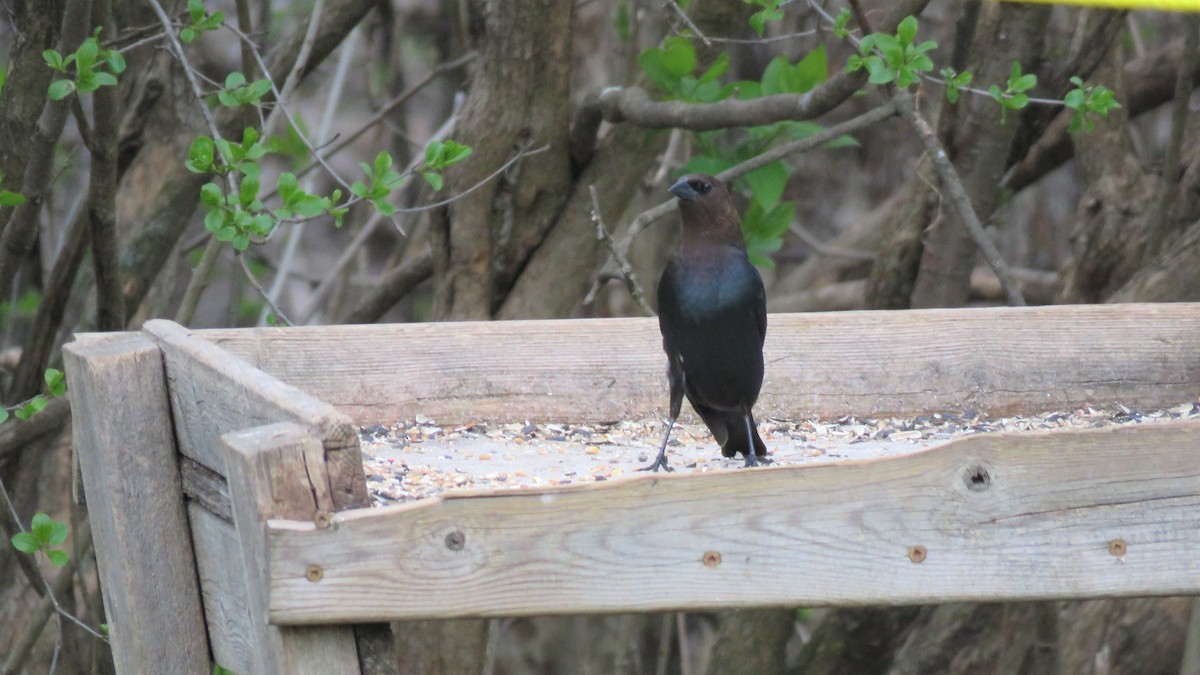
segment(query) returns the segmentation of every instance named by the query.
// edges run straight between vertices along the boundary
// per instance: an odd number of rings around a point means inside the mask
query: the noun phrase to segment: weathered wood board
[[[1163,406],[1187,399],[1200,390],[1200,303],[823,313],[770,315],[766,347],[766,378],[756,411],[760,416],[798,419],[858,416],[908,416],[932,412],[974,409],[997,415],[1016,411],[1119,402],[1131,406]],[[200,335],[273,376],[333,405],[360,423],[387,423],[421,414],[447,425],[480,421],[593,422],[638,418],[666,410],[666,382],[658,328],[655,319],[485,322],[196,331]]]
[[[244,602],[252,619],[250,627],[254,650],[244,672],[250,675],[272,675],[276,673],[327,675],[360,675],[354,631],[347,627],[323,626],[297,628],[278,628],[260,620],[266,616],[268,592],[266,584],[267,562],[265,527],[269,518],[306,518],[308,522],[327,519],[335,507],[321,441],[296,424],[277,424],[226,434],[223,438],[229,475],[229,487],[238,539],[238,557],[245,575]]]
[[[409,505],[336,514],[333,527],[321,529],[302,521],[270,521],[270,620],[281,624],[735,607],[892,604],[1200,593],[1200,461],[1200,423],[1189,421],[1128,428],[973,436],[904,457],[680,476],[649,476],[612,483],[428,500]],[[305,578],[315,566],[322,571],[318,582]]]
[[[227,475],[220,434],[280,422],[293,422],[311,429],[322,441],[333,477],[339,507],[366,505],[367,499],[356,430],[349,418],[326,403],[295,387],[276,380],[180,326],[164,319],[146,322],[143,331],[155,340],[164,354],[171,395],[171,406],[180,453],[223,476]]]
[[[195,572],[195,561],[184,511],[176,449],[172,432],[166,382],[159,348],[141,335],[122,333],[70,344],[63,349],[74,420],[74,441],[84,477],[98,566],[101,574],[114,661],[120,672],[207,672],[209,668],[204,622]]]

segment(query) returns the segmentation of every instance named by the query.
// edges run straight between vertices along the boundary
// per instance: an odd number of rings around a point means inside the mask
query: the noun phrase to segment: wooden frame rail
[[[82,335],[65,349],[80,454],[119,671],[195,672],[208,657],[240,674],[284,672],[386,673],[387,632],[377,622],[408,619],[780,605],[865,604],[1200,593],[1200,462],[1200,422],[1166,422],[1119,429],[976,436],[896,458],[629,480],[515,492],[458,494],[391,508],[369,510],[355,424],[388,423],[422,414],[448,425],[483,420],[593,422],[660,415],[666,400],[657,327],[652,319],[195,331],[153,320],[139,333]],[[761,416],[788,418],[902,415],[971,409],[997,414],[1116,403],[1150,408],[1194,400],[1200,389],[1200,303],[790,315],[771,315]]]

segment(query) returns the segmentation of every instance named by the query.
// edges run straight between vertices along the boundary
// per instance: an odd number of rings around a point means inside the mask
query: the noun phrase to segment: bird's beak
[[[685,178],[679,180],[669,188],[670,192],[680,199],[687,201],[692,201],[698,199],[700,195],[690,186]]]

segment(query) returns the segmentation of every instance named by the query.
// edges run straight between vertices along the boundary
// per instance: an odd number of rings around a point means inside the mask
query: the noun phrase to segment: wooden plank
[[[973,436],[900,458],[675,476],[655,476],[538,491],[502,492],[336,514],[333,527],[320,529],[307,522],[270,522],[270,618],[281,625],[376,620],[778,606],[899,604],[1200,593],[1200,423],[1190,420],[1124,428]],[[304,578],[314,565],[322,571],[318,582]]]
[[[220,434],[277,422],[292,422],[311,429],[322,441],[338,504],[364,505],[368,503],[357,433],[352,421],[334,408],[293,386],[282,383],[173,322],[162,320],[147,321],[142,330],[157,342],[165,355],[172,407],[181,453],[223,476],[227,476]]]
[[[237,674],[253,674],[257,646],[253,638],[255,633],[246,602],[248,594],[238,535],[231,521],[226,521],[197,503],[187,505],[206,621],[212,657],[216,663]]]
[[[161,352],[152,342],[137,334],[119,334],[68,344],[63,349],[72,407],[75,445],[83,475],[115,666],[122,673],[168,672],[189,673],[209,672],[210,665],[194,559],[184,509]]]
[[[304,519],[310,523],[318,520],[327,526],[334,505],[321,442],[302,427],[292,424],[277,424],[223,435],[229,472],[229,489],[239,539],[247,591],[245,598],[252,621],[255,660],[247,672],[264,674],[283,673],[335,675],[339,673],[360,675],[354,632],[349,628],[335,627],[280,628],[266,624],[268,598],[266,580],[267,571],[266,522],[272,518]]]
[[[970,408],[997,415],[1087,405],[1165,406],[1186,400],[1200,390],[1200,304],[1182,303],[825,313],[770,315],[766,347],[766,380],[756,409],[761,417],[905,416]],[[668,403],[660,338],[654,318],[456,323],[200,331],[201,335],[282,380],[334,405],[361,423],[388,423],[422,414],[446,425],[484,420],[597,422],[660,415]]]

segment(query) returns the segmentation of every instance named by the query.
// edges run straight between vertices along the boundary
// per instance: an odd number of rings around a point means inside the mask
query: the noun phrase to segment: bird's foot
[[[772,460],[765,456],[757,456],[752,452],[746,455],[746,460],[743,468],[746,468],[760,466],[765,466],[773,464]]]
[[[660,454],[655,460],[654,462],[647,466],[637,469],[637,471],[647,471],[658,472],[660,468],[669,473],[675,471],[675,469],[669,466],[666,459],[665,454]]]

